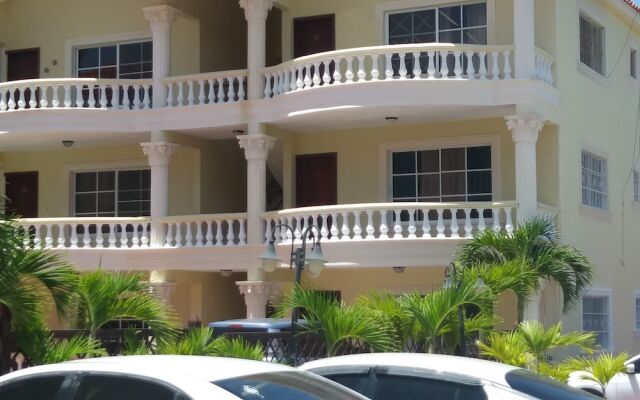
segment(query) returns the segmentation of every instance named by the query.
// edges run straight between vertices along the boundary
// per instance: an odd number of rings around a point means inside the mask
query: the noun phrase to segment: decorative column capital
[[[178,145],[172,143],[166,142],[148,142],[146,143],[142,143],[141,146],[144,153],[149,159],[149,163],[150,167],[165,166],[169,165],[170,159]]]
[[[143,8],[143,12],[146,19],[150,22],[151,30],[154,31],[165,31],[170,29],[172,23],[181,12],[180,10],[170,6],[166,5],[155,6],[147,7]]]
[[[276,139],[270,136],[262,134],[253,134],[251,135],[242,135],[235,137],[238,139],[240,147],[244,150],[246,159],[249,160],[267,160],[269,152],[274,146]]]
[[[536,143],[540,132],[544,126],[545,122],[543,119],[536,117],[525,117],[515,115],[517,116],[507,116],[505,119],[508,129],[512,132],[512,138],[515,143],[522,142]]]
[[[281,285],[277,282],[259,281],[239,281],[235,283],[238,287],[241,294],[246,298],[249,296],[254,297],[258,297],[267,300],[273,295],[277,293]]]
[[[150,282],[150,289],[152,294],[163,301],[166,304],[170,304],[171,300],[171,296],[174,290],[177,285],[175,282],[160,281],[158,282]]]
[[[269,12],[272,8],[274,4],[274,0],[239,0],[240,5],[245,11],[245,17],[247,21],[255,19],[259,19],[266,20]]]

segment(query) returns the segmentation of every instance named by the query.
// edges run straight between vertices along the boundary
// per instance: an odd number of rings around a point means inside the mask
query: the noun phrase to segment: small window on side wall
[[[638,75],[637,66],[637,51],[634,49],[630,49],[630,76],[635,79],[637,79]]]
[[[636,171],[633,172],[633,198],[635,202],[640,202],[640,172],[636,170]]]
[[[580,32],[580,62],[601,75],[605,76],[605,29],[593,19],[581,13],[579,18]]]

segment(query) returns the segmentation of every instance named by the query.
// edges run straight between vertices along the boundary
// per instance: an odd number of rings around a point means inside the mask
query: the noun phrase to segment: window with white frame
[[[605,32],[604,27],[591,18],[581,13],[579,17],[580,33],[580,61],[585,65],[602,75],[605,75]]]
[[[602,209],[608,209],[608,193],[607,170],[607,160],[584,150],[582,152],[582,204],[591,207]]]
[[[640,172],[638,171],[634,171],[633,174],[633,197],[635,202],[640,202]]]
[[[582,305],[582,318],[583,324],[582,328],[583,332],[594,332],[596,335],[595,343],[605,350],[609,349],[611,336],[610,311],[610,295],[584,295]]]
[[[395,202],[440,202],[473,201],[492,201],[492,156],[491,146],[473,146],[431,149],[413,151],[396,151],[391,154],[391,200]]]
[[[78,172],[73,174],[74,200],[74,216],[79,217],[134,217],[150,215],[150,170],[146,169],[139,170],[129,170]]]
[[[143,79],[152,77],[152,67],[153,63],[152,46],[152,41],[139,41],[78,48],[76,50],[76,71],[77,77],[84,78],[98,78],[113,79],[117,78],[126,79]]]
[[[636,292],[635,297],[635,330],[639,332],[640,332],[640,292]]]
[[[629,63],[630,69],[630,76],[635,79],[637,79],[638,72],[637,69],[637,51],[634,49],[630,49],[630,65]]]
[[[426,43],[431,42],[477,44],[482,45],[487,44],[487,9],[486,2],[475,2],[475,3],[405,10],[389,12],[387,16],[387,44],[393,44]]]

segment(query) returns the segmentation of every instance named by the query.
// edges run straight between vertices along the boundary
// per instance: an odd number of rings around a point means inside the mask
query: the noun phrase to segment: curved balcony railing
[[[0,112],[34,109],[65,108],[135,110],[151,108],[152,86],[151,80],[96,79],[92,78],[66,78],[64,79],[44,79],[13,81],[0,84]]]
[[[348,49],[316,54],[300,58],[263,70],[265,81],[265,98],[270,98],[289,92],[317,87],[367,81],[376,81],[396,79],[464,80],[506,80],[512,78],[512,60],[513,46],[486,46],[433,43],[425,44],[393,45]]]
[[[163,79],[163,83],[166,87],[167,98],[164,105],[167,107],[176,107],[196,105],[227,103],[231,103],[246,100],[246,94],[247,70],[236,70],[171,77]]]
[[[554,85],[553,66],[555,63],[555,58],[551,55],[540,48],[536,48],[535,65],[536,79],[540,80],[550,85]]]
[[[247,213],[238,213],[236,214],[223,214],[167,217],[160,218],[160,222],[165,234],[165,238],[164,247],[213,247],[246,245],[246,229]]]
[[[420,239],[470,238],[473,234],[489,229],[512,233],[517,202],[472,202],[470,203],[376,203],[314,207],[295,209],[266,213],[263,217],[266,222],[265,241],[271,240],[272,229],[279,224],[287,224],[295,229],[293,233],[286,229],[276,230],[274,238],[276,242],[300,240],[304,227],[312,223],[317,225],[321,231],[316,233],[322,240],[337,241],[381,240],[388,239]]]

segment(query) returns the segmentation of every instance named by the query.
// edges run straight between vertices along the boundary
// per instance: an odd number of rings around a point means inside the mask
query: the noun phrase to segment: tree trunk
[[[10,312],[4,305],[0,304],[0,376],[10,372],[11,354],[12,346],[11,339],[11,317]]]
[[[526,306],[526,302],[524,298],[518,297],[517,300],[517,318],[518,324],[522,323],[523,322],[525,306]]]

